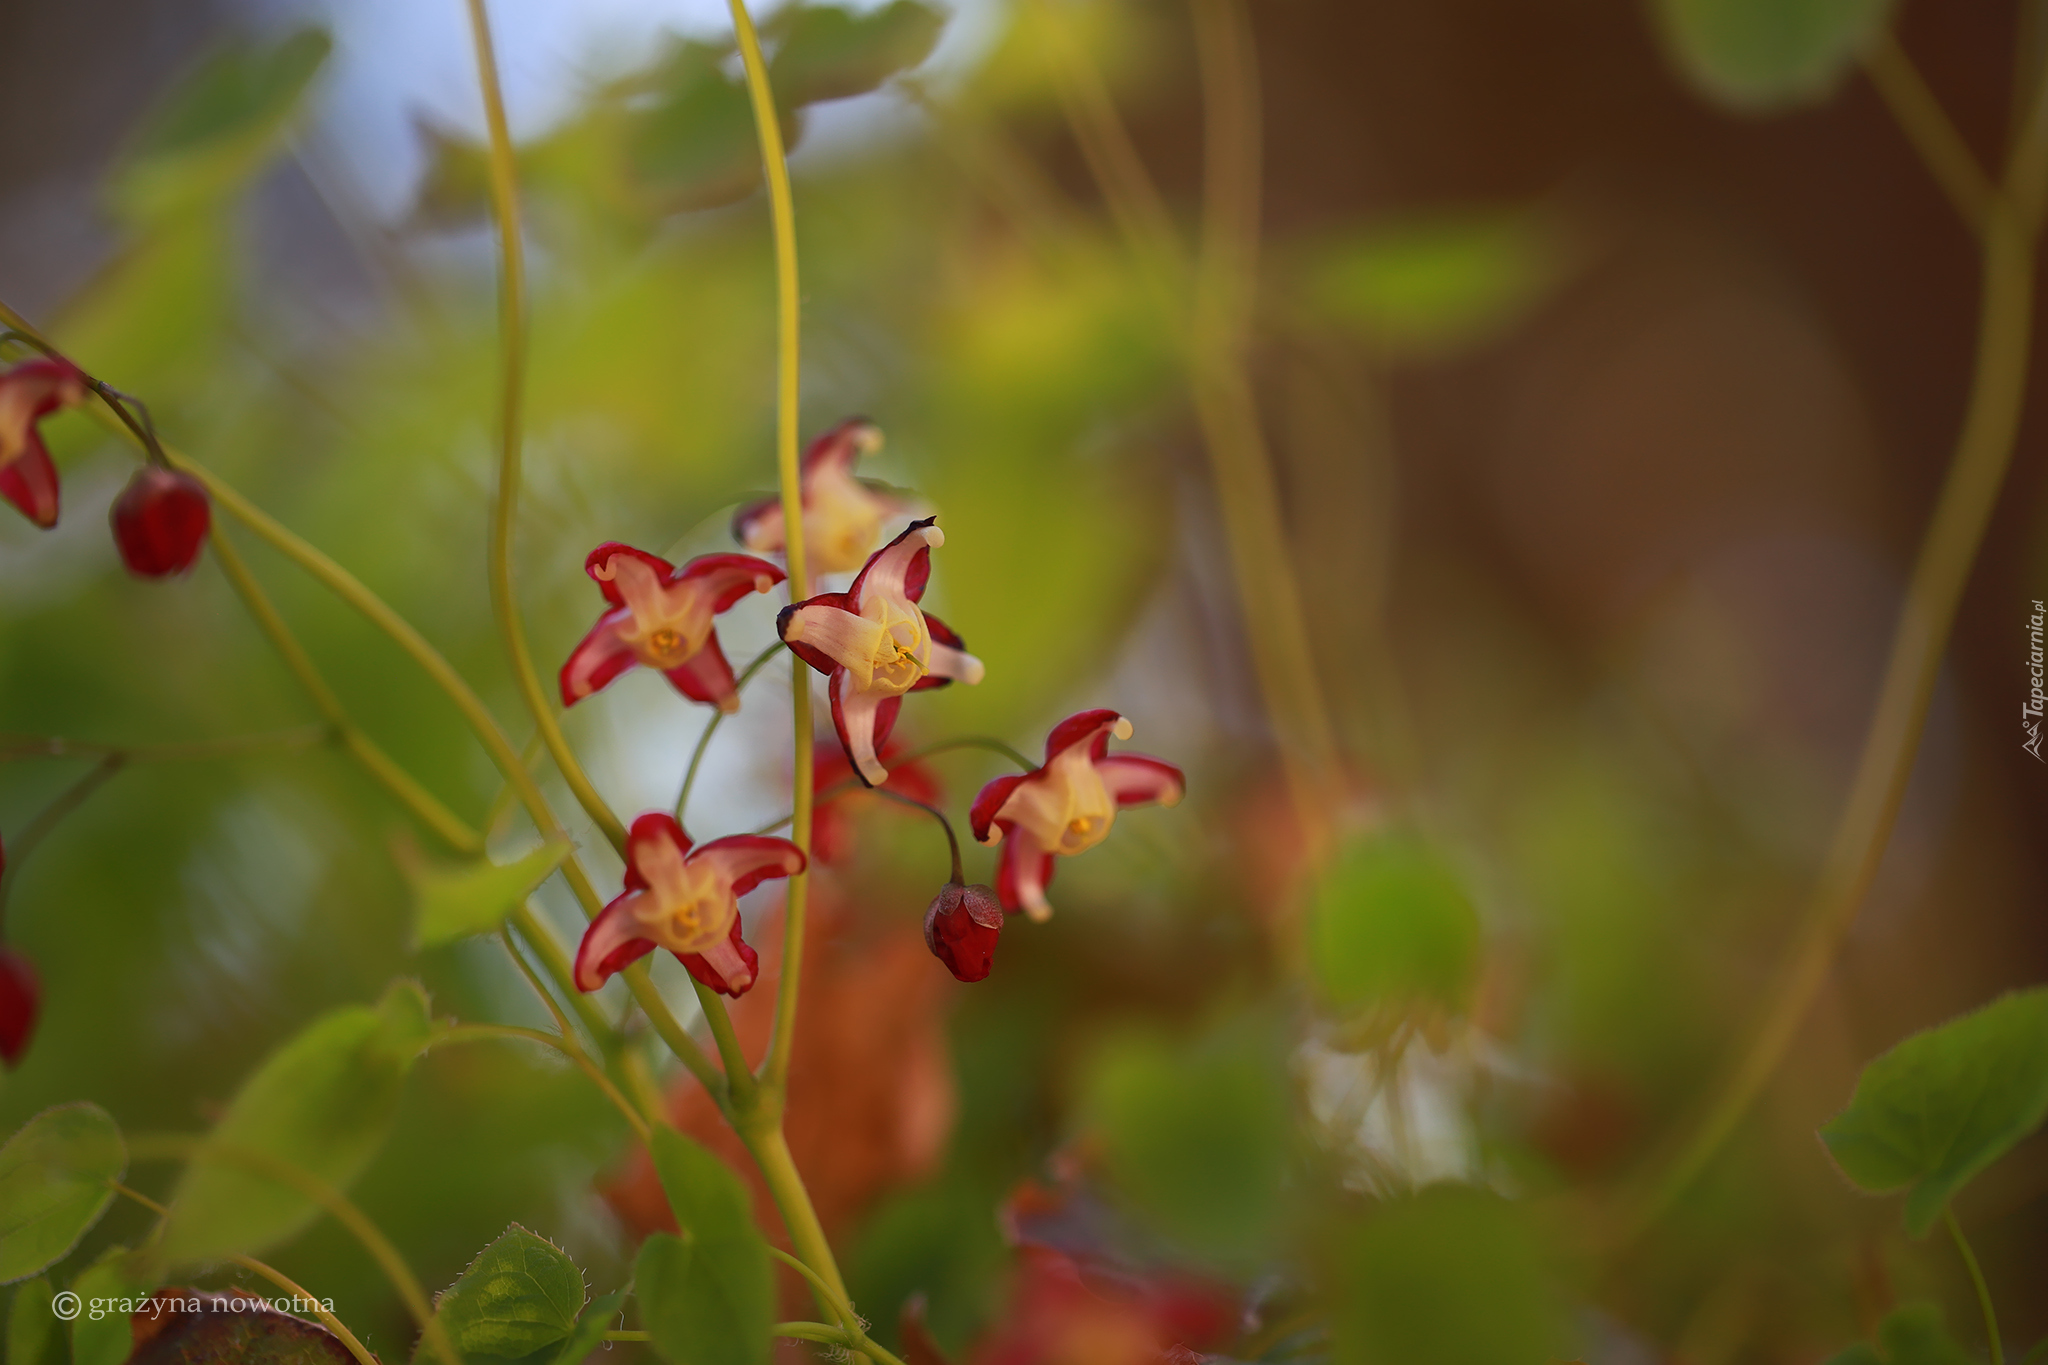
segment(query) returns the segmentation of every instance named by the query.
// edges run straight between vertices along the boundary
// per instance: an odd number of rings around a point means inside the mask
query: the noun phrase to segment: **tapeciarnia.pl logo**
[[[2043,600],[2033,601],[2028,633],[2030,645],[2027,665],[2031,680],[2029,696],[2023,705],[2022,724],[2027,737],[2023,743],[2023,749],[2039,761],[2044,761],[2042,751],[2044,707],[2048,707],[2048,694],[2044,694],[2044,657],[2043,640],[2044,616],[2048,616]]]

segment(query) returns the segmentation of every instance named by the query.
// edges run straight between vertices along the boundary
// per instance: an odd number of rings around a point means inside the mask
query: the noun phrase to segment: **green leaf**
[[[873,91],[893,75],[920,65],[936,46],[948,16],[921,0],[895,0],[884,7],[859,14],[836,6],[793,6],[777,14],[769,35],[781,39],[769,66],[777,101],[788,107],[846,98]]]
[[[1545,1262],[1540,1242],[1520,1209],[1490,1192],[1467,1186],[1438,1185],[1378,1210],[1354,1235],[1339,1264],[1333,1296],[1332,1359],[1335,1365],[1399,1362],[1403,1365],[1520,1365],[1571,1357],[1573,1334],[1566,1305]]]
[[[1289,1139],[1289,1103],[1285,1057],[1279,1034],[1261,1017],[1246,1015],[1226,1019],[1192,1042],[1181,1043],[1141,1032],[1110,1039],[1096,1055],[1083,1083],[1084,1110],[1103,1141],[1107,1172],[1115,1188],[1144,1217],[1195,1255],[1234,1269],[1255,1264],[1271,1249],[1280,1214]]]
[[[1557,233],[1547,219],[1524,210],[1453,214],[1437,213],[1375,224],[1351,236],[1328,241],[1309,255],[1304,283],[1317,311],[1387,355],[1413,359],[1435,358],[1497,338],[1524,317],[1563,277],[1567,263]]]
[[[70,1290],[80,1301],[80,1308],[71,1324],[71,1352],[73,1365],[123,1365],[132,1350],[131,1313],[138,1300],[146,1298],[156,1282],[149,1271],[147,1255],[114,1246],[75,1279]]]
[[[582,1273],[564,1251],[515,1223],[480,1253],[452,1286],[437,1298],[435,1311],[460,1353],[509,1358],[526,1356],[571,1336],[586,1299]],[[414,1360],[434,1360],[432,1350],[422,1342]]]
[[[415,945],[422,948],[442,945],[468,936],[493,932],[568,856],[571,846],[566,840],[549,841],[509,864],[497,864],[484,857],[459,865],[435,865],[414,852],[400,852],[401,868],[412,888],[415,902]]]
[[[1879,1323],[1877,1346],[1859,1341],[1828,1359],[1825,1365],[1977,1365],[1973,1357],[1946,1332],[1940,1308],[1932,1303],[1919,1302],[1900,1305]]]
[[[127,1151],[118,1128],[110,1116],[96,1105],[80,1102],[57,1106],[36,1115],[0,1149],[0,1282],[14,1281],[40,1272],[69,1253],[100,1218],[115,1195],[110,1185],[126,1172]]]
[[[145,119],[115,179],[115,201],[135,219],[154,218],[220,197],[245,183],[281,149],[295,125],[311,83],[331,52],[331,38],[319,28],[304,28],[269,46],[236,43],[215,53],[169,92]]]
[[[1848,1108],[1819,1131],[1838,1166],[1857,1186],[1876,1194],[1908,1189],[1904,1220],[1911,1235],[1924,1235],[1957,1189],[2048,1119],[2048,986],[2008,994],[1976,1011],[1908,1038],[1864,1068]]]
[[[1830,93],[1856,58],[1887,22],[1892,0],[1654,0],[1655,11],[1667,44],[1681,70],[1706,95],[1735,109],[1760,110],[1816,100]]]
[[[681,1365],[764,1365],[771,1358],[775,1289],[766,1243],[753,1222],[749,1191],[719,1157],[671,1128],[656,1128],[652,1145],[656,1170],[683,1234],[679,1238],[657,1233],[646,1240],[636,1262],[634,1280],[641,1298],[643,1317],[658,1354]]]
[[[22,1283],[13,1296],[6,1337],[6,1365],[64,1365],[68,1355],[63,1334],[58,1329],[59,1321],[53,1310],[53,1289],[48,1278],[40,1277]]]
[[[1403,833],[1381,833],[1355,839],[1341,848],[1315,888],[1308,918],[1310,976],[1320,998],[1330,1006],[1347,1010],[1385,1004],[1403,1007],[1419,1002],[1455,1012],[1466,1007],[1477,978],[1481,941],[1480,919],[1455,872],[1427,843]]]
[[[632,122],[624,137],[624,160],[632,185],[657,213],[674,213],[735,202],[753,192],[759,181],[758,150],[747,91],[726,72],[727,48],[702,43],[681,42],[649,81],[660,89],[659,98]],[[785,126],[786,137],[797,129]]]
[[[288,1163],[337,1188],[352,1182],[382,1142],[395,1118],[405,1076],[431,1036],[427,999],[416,982],[394,982],[376,1006],[351,1006],[326,1014],[276,1051],[241,1088],[210,1140]],[[260,1250],[291,1235],[316,1216],[318,1206],[297,1190],[226,1155],[210,1157],[202,1147],[176,1186],[159,1250],[167,1266],[182,1266]]]
[[[618,1315],[631,1290],[625,1288],[591,1301],[584,1311],[573,1332],[558,1351],[548,1360],[548,1365],[579,1365],[601,1345],[613,1319]]]

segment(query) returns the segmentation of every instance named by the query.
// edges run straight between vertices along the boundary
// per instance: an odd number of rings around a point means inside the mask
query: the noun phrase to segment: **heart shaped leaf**
[[[127,1152],[118,1128],[110,1116],[96,1105],[81,1102],[56,1106],[35,1116],[0,1149],[0,1282],[18,1280],[41,1271],[67,1254],[99,1219],[115,1195],[110,1185],[126,1171]]]
[[[485,1248],[436,1303],[436,1314],[461,1353],[507,1358],[523,1357],[571,1336],[585,1303],[584,1276],[567,1254],[543,1238],[515,1224]],[[437,1359],[423,1341],[415,1360]]]

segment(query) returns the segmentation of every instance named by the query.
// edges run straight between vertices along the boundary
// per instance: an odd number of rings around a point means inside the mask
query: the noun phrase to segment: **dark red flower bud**
[[[944,963],[956,978],[964,982],[980,981],[990,974],[994,950],[1006,915],[995,893],[990,887],[949,882],[932,902],[925,917],[925,937],[930,951]]]
[[[159,578],[186,572],[196,560],[210,523],[209,501],[202,485],[189,475],[152,464],[140,469],[114,504],[110,516],[114,537],[123,561],[131,573],[148,578]]]
[[[38,977],[28,959],[10,948],[0,948],[0,1058],[10,1070],[15,1066],[33,1036],[39,1012],[40,988]]]

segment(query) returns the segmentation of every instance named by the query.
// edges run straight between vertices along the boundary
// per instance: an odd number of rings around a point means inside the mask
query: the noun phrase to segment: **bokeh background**
[[[947,14],[859,5],[860,58],[787,68],[804,278],[806,430],[864,412],[889,436],[868,473],[917,490],[944,519],[931,602],[988,664],[988,680],[907,706],[906,742],[988,733],[1029,751],[1069,711],[1112,705],[1191,780],[1183,807],[1124,816],[1111,842],[1062,868],[1049,926],[1012,925],[988,983],[958,986],[922,950],[918,919],[946,868],[937,830],[896,810],[848,805],[858,849],[817,881],[825,922],[792,1127],[862,1309],[890,1341],[899,1303],[922,1291],[940,1344],[966,1354],[1016,1325],[1018,1236],[1067,1239],[1234,1282],[1279,1323],[1302,1301],[1346,1303],[1386,1259],[1353,1225],[1472,1264],[1477,1289],[1527,1278],[1587,1361],[1817,1361],[1903,1298],[1932,1297],[1978,1343],[1960,1268],[1840,1179],[1814,1136],[1868,1059],[1906,1034],[2048,974],[2048,777],[2018,745],[2028,611],[2048,590],[2048,480],[2033,412],[1962,609],[1897,834],[1835,972],[1763,1102],[1707,1177],[1625,1258],[1590,1256],[1558,1208],[1624,1177],[1671,1137],[1747,1030],[1843,798],[1906,574],[1949,454],[1970,370],[1976,249],[1862,77],[1771,113],[1723,111],[1686,84],[1648,7],[1628,0],[1257,0],[1249,6],[1263,85],[1262,275],[1251,370],[1349,786],[1333,818],[1349,831],[1403,830],[1474,911],[1447,983],[1354,1030],[1316,1011],[1286,945],[1315,884],[1276,766],[1174,325],[1163,319],[1061,113],[1044,26],[1055,22],[1105,75],[1177,223],[1200,211],[1203,117],[1188,13],[1170,1],[963,0]],[[148,399],[165,435],[345,564],[417,624],[526,735],[490,620],[483,568],[497,338],[472,59],[459,3],[12,3],[0,82],[0,294],[97,373]],[[503,1],[494,10],[529,214],[535,320],[518,587],[537,655],[552,669],[598,609],[581,558],[609,538],[679,557],[726,546],[731,508],[772,484],[772,271],[751,135],[710,0]],[[41,1031],[0,1095],[5,1128],[60,1099],[95,1099],[131,1129],[199,1130],[273,1044],[319,1012],[416,973],[447,1014],[544,1023],[494,944],[412,953],[408,894],[391,852],[405,817],[339,753],[326,750],[125,770],[8,876],[5,935],[43,974]],[[128,579],[103,528],[133,458],[81,416],[46,425],[65,478],[64,522],[47,535],[0,514],[0,732],[137,743],[286,729],[315,715],[210,562],[171,585]],[[617,1286],[658,1206],[619,1123],[574,1072],[505,1048],[435,1053],[358,1197],[436,1286],[514,1218],[570,1247],[600,1292]],[[480,820],[499,784],[453,711],[396,649],[289,564],[237,533],[257,572],[365,728],[466,817]],[[707,714],[639,673],[569,715],[568,730],[615,808],[667,805]],[[1983,158],[2002,147],[2020,16],[2013,5],[1909,2],[1896,29]],[[1960,1200],[2017,1347],[2048,1331],[2048,1145],[2032,1139]],[[1176,1074],[1178,1101],[1247,1118],[1196,1175],[1245,1197],[1203,1223],[1102,1155],[1100,1136]],[[787,809],[780,660],[716,741],[688,817],[700,838],[754,827]],[[365,1256],[325,1224],[274,1255],[389,1359],[410,1352],[409,1322]],[[0,766],[0,838],[19,830],[86,769],[77,759]],[[999,761],[969,750],[931,761],[956,820]],[[736,661],[773,639],[766,599],[726,618]],[[1431,1183],[1496,1191],[1501,1205],[1414,1204]],[[1336,1308],[1305,1315],[1283,1349],[1316,1355]],[[604,884],[618,874],[600,835],[571,821]],[[119,1209],[79,1256],[145,1226]],[[674,962],[655,973],[682,1011],[695,1005]],[[555,885],[540,898],[568,933],[580,918]],[[679,1085],[678,1111],[709,1135],[708,1107]],[[1272,1189],[1246,1161],[1285,1149]]]

